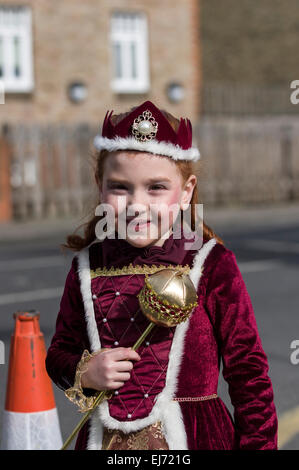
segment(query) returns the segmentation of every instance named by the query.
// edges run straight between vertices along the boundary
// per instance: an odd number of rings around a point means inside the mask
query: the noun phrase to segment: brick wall
[[[246,84],[258,86],[279,85],[289,87],[290,82],[298,78],[299,14],[299,0],[244,0],[240,1],[232,0],[201,0],[201,36],[203,76],[204,84],[221,83]]]
[[[18,122],[78,122],[101,123],[107,108],[122,112],[148,98],[175,115],[189,117],[193,120],[197,118],[199,111],[199,90],[200,86],[199,59],[198,0],[152,0],[148,2],[144,0],[89,0],[85,3],[81,0],[64,1],[58,0],[16,0],[4,0],[1,4],[31,5],[33,21],[33,52],[35,89],[32,94],[5,94],[5,105],[0,106],[0,124]],[[116,95],[110,90],[111,72],[110,74],[111,61],[108,38],[110,14],[115,10],[144,12],[147,16],[149,29],[150,74],[151,86],[149,93],[142,95]],[[69,82],[82,79],[88,87],[88,98],[81,104],[74,104],[69,101],[66,90]],[[171,81],[180,81],[185,88],[185,97],[180,104],[171,104],[166,97],[166,86]]]

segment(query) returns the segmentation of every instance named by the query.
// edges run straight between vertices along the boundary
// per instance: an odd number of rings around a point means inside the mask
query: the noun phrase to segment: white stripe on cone
[[[62,438],[58,419],[57,408],[39,412],[33,412],[29,413],[8,411],[4,410],[3,414],[2,429],[2,433],[1,450],[59,450],[62,446]]]

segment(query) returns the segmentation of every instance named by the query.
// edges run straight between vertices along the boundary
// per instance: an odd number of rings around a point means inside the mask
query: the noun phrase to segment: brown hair
[[[93,215],[91,219],[86,223],[78,227],[74,233],[68,236],[66,244],[62,244],[62,248],[67,248],[76,251],[80,250],[87,246],[96,239],[95,229],[98,222],[103,216],[97,216]],[[96,151],[93,156],[95,164],[95,175],[99,182],[103,177],[105,161],[109,154],[107,150]],[[191,174],[194,174],[192,163],[190,161],[182,160],[175,161],[175,163],[179,169],[184,183],[187,180]],[[194,188],[190,203],[191,207],[191,229],[195,231],[196,219],[196,205],[199,199],[198,194],[197,183]],[[208,240],[214,237],[219,243],[224,245],[223,240],[202,220],[203,228],[203,238]],[[161,110],[175,131],[177,131],[180,123],[181,122],[169,113],[163,110]],[[135,108],[133,108],[128,112],[117,115],[113,115],[111,118],[113,124],[117,124]],[[81,226],[85,227],[83,237],[75,233]],[[99,200],[97,204],[101,204]]]

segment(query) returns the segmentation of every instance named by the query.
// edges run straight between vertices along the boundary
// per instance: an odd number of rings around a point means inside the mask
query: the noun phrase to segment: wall
[[[194,0],[152,0],[148,2],[144,0],[90,0],[86,2],[79,0],[66,1],[56,0],[18,0],[17,4],[31,5],[33,14],[33,43],[35,88],[33,94],[5,94],[5,105],[0,106],[0,124],[18,122],[64,122],[73,123],[82,121],[96,124],[101,123],[107,109],[113,109],[117,112],[121,112],[149,98],[175,115],[196,119],[199,112],[199,90],[200,86],[199,57],[198,2]],[[145,12],[148,18],[151,89],[149,93],[142,95],[116,95],[110,90],[111,73],[110,53],[108,40],[110,15],[114,10]],[[69,83],[74,80],[83,80],[88,85],[88,99],[80,105],[71,103],[67,97],[66,90]],[[185,89],[185,98],[180,104],[170,104],[166,96],[166,85],[173,80],[181,82]],[[0,3],[15,5],[16,1],[6,0]]]

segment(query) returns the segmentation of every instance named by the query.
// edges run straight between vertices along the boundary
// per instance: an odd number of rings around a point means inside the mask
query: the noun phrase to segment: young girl
[[[100,404],[78,435],[75,449],[145,449],[196,450],[247,449],[262,450],[277,449],[277,420],[267,359],[262,347],[250,298],[232,251],[226,248],[222,240],[203,222],[202,243],[190,245],[190,232],[198,242],[197,180],[191,165],[201,156],[192,145],[191,121],[175,118],[148,101],[122,115],[106,114],[101,135],[94,138],[97,158],[95,176],[99,193],[99,202],[112,210],[110,220],[115,221],[114,237],[106,218],[104,236],[103,213],[97,213],[87,225],[84,237],[75,234],[68,237],[66,246],[76,251],[66,282],[54,335],[46,359],[47,371],[54,382],[70,396],[75,390],[80,408],[92,404],[94,395],[101,390],[108,390],[112,396]],[[198,295],[198,304],[187,321],[170,328],[156,326],[136,352],[130,349],[150,322],[141,312],[137,296],[143,286],[145,275],[170,266],[187,270]],[[234,410],[234,419],[217,393],[220,359],[223,363],[223,375],[229,386],[229,392]],[[190,206],[192,215],[189,236],[182,224],[176,228]],[[120,230],[121,220],[127,230]]]

